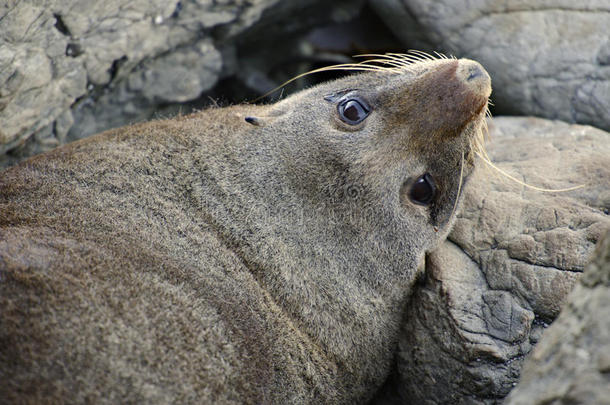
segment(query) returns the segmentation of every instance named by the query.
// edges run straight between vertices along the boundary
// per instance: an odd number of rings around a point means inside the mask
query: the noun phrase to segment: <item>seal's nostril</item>
[[[456,79],[461,82],[471,91],[473,96],[480,96],[485,98],[489,97],[491,90],[491,80],[485,69],[478,63],[474,61],[466,59],[459,59],[456,74]]]
[[[482,76],[483,75],[483,71],[480,67],[476,65],[473,65],[468,68],[468,75],[466,79],[468,81],[470,81],[477,78]]]

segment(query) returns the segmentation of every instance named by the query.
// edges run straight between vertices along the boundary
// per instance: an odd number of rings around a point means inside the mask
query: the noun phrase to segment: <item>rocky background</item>
[[[541,339],[508,403],[610,403],[608,355],[610,330],[607,245],[589,271],[601,275],[584,277],[571,296],[597,242],[610,228],[610,133],[610,78],[610,3],[606,0],[436,0],[170,0],[1,0],[0,5],[0,167],[10,165],[26,157],[109,128],[184,113],[209,106],[253,100],[297,74],[326,65],[349,61],[354,54],[396,52],[417,49],[476,59],[492,74],[494,112],[489,153],[498,168],[526,183],[549,189],[585,185],[580,189],[560,194],[530,190],[483,163],[464,191],[466,198],[454,229],[445,244],[427,256],[426,269],[408,307],[395,370],[374,403],[453,404],[500,404],[520,379],[523,361]],[[267,100],[336,76],[326,73],[300,79]],[[545,331],[565,306],[559,322]]]

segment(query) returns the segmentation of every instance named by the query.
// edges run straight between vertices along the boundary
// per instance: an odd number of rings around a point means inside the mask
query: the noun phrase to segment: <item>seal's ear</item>
[[[246,122],[252,125],[259,126],[261,125],[261,121],[259,118],[252,116],[246,116],[245,119]]]
[[[270,110],[256,111],[263,114],[261,116],[260,114],[254,115],[243,115],[239,114],[240,119],[243,119],[247,123],[254,126],[264,126],[271,122],[275,118],[281,116],[285,114],[287,110],[284,108],[274,108]]]
[[[249,116],[251,115],[243,117],[244,121],[249,124],[255,126],[264,126],[271,122],[273,118],[272,117],[260,116]]]
[[[246,115],[239,113],[235,116],[241,121],[254,126],[265,126],[270,120],[270,118],[265,116],[255,115],[257,116],[251,115]]]

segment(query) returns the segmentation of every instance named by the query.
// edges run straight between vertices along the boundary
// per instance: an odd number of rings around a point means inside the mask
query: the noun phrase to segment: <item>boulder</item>
[[[544,333],[541,341],[524,363],[521,381],[511,393],[505,403],[507,405],[580,404],[610,405],[610,234],[606,234],[598,246],[580,281],[568,297],[568,302],[558,319]]]
[[[518,381],[523,360],[539,340],[545,328],[556,318],[583,270],[597,241],[610,227],[610,134],[596,128],[534,118],[499,117],[490,124],[491,141],[488,150],[492,160],[499,169],[528,184],[549,189],[554,189],[585,185],[579,189],[567,192],[543,192],[529,189],[481,163],[479,169],[464,188],[465,200],[448,240],[427,256],[425,273],[408,306],[397,358],[397,375],[385,390],[393,392],[384,403],[400,400],[420,404],[495,404],[507,395]],[[590,317],[604,318],[600,311]]]
[[[487,0],[444,0],[438,1],[416,0],[371,0],[371,4],[407,48],[441,51],[461,57],[469,57],[482,63],[490,73],[494,86],[493,99],[498,114],[532,115],[593,125],[610,131],[610,3],[606,0],[589,0],[576,2],[568,0],[546,0],[538,1],[516,0],[503,1]]]

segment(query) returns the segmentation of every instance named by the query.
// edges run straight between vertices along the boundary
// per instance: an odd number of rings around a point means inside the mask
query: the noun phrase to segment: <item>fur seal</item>
[[[24,162],[0,174],[0,396],[5,403],[358,403],[368,401],[388,374],[404,306],[424,253],[443,239],[449,229],[462,184],[473,168],[491,89],[489,76],[479,64],[469,60],[390,55],[382,57],[383,68],[373,62],[340,67],[364,72],[310,88],[271,105],[245,105],[210,109],[183,117],[128,126],[70,144]]]

